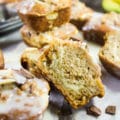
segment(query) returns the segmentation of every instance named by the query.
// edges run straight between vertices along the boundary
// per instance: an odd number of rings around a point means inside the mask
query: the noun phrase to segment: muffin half
[[[3,120],[3,119],[8,120],[37,120],[42,118],[43,113],[47,107],[48,105],[49,98],[48,94],[49,90],[49,86],[47,82],[45,80],[36,78],[30,73],[25,70],[21,69],[22,70],[15,70],[8,69],[4,70],[0,70],[0,105],[2,109],[0,109],[0,119]]]
[[[101,49],[99,53],[99,57],[103,65],[106,69],[107,71],[114,75],[118,77],[120,77],[120,51],[119,53],[120,47],[120,31],[113,31],[115,32],[111,32],[107,33],[105,39],[106,39],[106,43],[105,44]]]
[[[86,50],[81,42],[66,41],[56,40],[51,43],[51,44],[40,50],[36,49],[28,49],[24,52],[22,57],[21,59],[23,67],[27,64],[26,68],[33,72],[33,74],[36,70],[37,67],[37,73],[41,74],[44,78],[53,83],[56,88],[62,93],[73,108],[78,108],[88,103],[92,97],[97,96],[102,97],[104,94],[104,88],[100,78],[101,74],[101,72],[99,66],[94,63],[89,55],[87,50]]]

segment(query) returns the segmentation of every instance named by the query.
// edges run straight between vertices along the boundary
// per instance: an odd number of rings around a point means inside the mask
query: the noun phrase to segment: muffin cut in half
[[[42,52],[44,48],[41,48],[40,50],[36,48],[27,48],[24,52],[21,57],[21,63],[24,69],[25,68],[26,69],[39,78],[43,77],[42,76],[41,73],[37,64],[38,62],[39,56],[40,58],[41,52]]]
[[[104,45],[106,41],[106,39],[104,39],[104,37],[106,33],[111,31],[118,30],[120,29],[120,15],[116,13],[112,12],[113,13],[107,13],[105,14],[94,12],[93,16],[91,18],[82,29],[82,30],[84,34],[85,39],[87,40],[96,42],[100,44],[100,45]]]
[[[28,70],[32,73],[39,78],[42,77],[40,70],[38,66],[38,60],[42,53],[48,46],[48,45],[45,46],[40,49],[31,47],[30,47],[26,49],[23,53],[21,57],[21,63],[23,67],[24,68]],[[82,47],[87,50],[88,50],[88,48],[85,42],[84,44],[83,42],[84,41],[79,41],[79,44],[81,42],[81,47]],[[71,38],[72,41],[77,41],[77,39],[75,38]],[[54,41],[53,39],[52,43]]]
[[[2,51],[0,49],[0,69],[3,69],[4,67],[4,59]]]
[[[44,78],[53,83],[56,88],[63,94],[73,108],[78,108],[87,104],[92,97],[97,96],[102,97],[104,94],[104,88],[100,78],[101,74],[99,66],[98,66],[95,64],[93,62],[87,51],[82,45],[82,43],[70,41],[62,41],[56,40],[41,51],[37,58],[34,58],[34,52],[30,51],[28,56],[27,51],[26,52],[26,56],[28,61],[33,61],[34,63],[34,59],[36,59],[37,62],[36,65],[39,69],[40,73]],[[25,57],[22,57],[22,63],[24,63],[24,59]],[[30,63],[26,61],[27,65],[28,64]],[[24,55],[25,56],[25,53],[23,53]],[[28,69],[31,70],[31,68]]]
[[[27,71],[23,69],[19,70],[15,70],[8,69],[4,70],[0,70],[0,110],[0,120],[39,120],[37,119],[41,120],[43,113],[47,107],[48,106],[49,98],[49,94],[48,96],[49,90],[49,86],[47,82],[43,79],[39,79]]]
[[[23,22],[31,27],[35,30],[37,31],[41,31],[43,32],[48,30],[55,26],[59,26],[63,24],[68,22],[70,18],[70,14],[71,0],[56,0],[58,1],[54,0],[22,0],[18,5],[18,12],[20,17],[23,21]]]
[[[106,41],[105,45],[102,47],[99,53],[99,57],[104,67],[105,67],[107,71],[111,73],[111,74],[116,76],[119,77],[120,77],[120,50],[119,52],[120,48],[120,31],[113,31],[115,32],[110,32],[106,34],[106,38],[105,36]]]
[[[71,37],[73,37],[78,34],[78,32],[77,28],[73,25],[69,23],[65,23],[67,24],[62,25],[59,27],[54,27],[52,30],[44,32],[37,32],[32,29],[29,27],[25,25],[21,28],[21,32],[23,39],[27,45],[34,47],[41,48],[46,45],[49,44],[50,44],[51,41],[57,38],[62,39],[62,40],[69,39]]]
[[[80,31],[85,24],[86,23],[88,22],[86,21],[89,21],[93,14],[94,13],[92,9],[88,7],[83,3],[78,0],[72,0],[71,14],[70,21],[70,22],[76,26],[77,26],[77,27]]]

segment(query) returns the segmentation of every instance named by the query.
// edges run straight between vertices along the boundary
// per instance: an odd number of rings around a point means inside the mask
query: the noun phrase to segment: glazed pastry
[[[41,79],[41,75],[38,65],[37,67],[38,58],[40,57],[41,53],[43,50],[43,48],[39,50],[36,48],[27,48],[23,53],[21,57],[21,63],[24,69],[25,68],[26,69],[39,78],[40,77]]]
[[[59,27],[54,27],[52,30],[44,32],[37,32],[32,29],[29,27],[25,25],[21,28],[21,32],[24,42],[28,44],[27,45],[34,47],[41,48],[46,45],[50,43],[53,40],[57,38],[62,39],[62,40],[69,39],[71,37],[73,37],[78,34],[78,32],[77,28],[73,25],[69,23],[67,23]]]
[[[19,70],[15,70],[7,69],[5,70],[0,70],[0,107],[1,105],[0,112],[0,119],[3,120],[41,120],[43,113],[47,107],[48,106],[49,96],[48,94],[49,90],[49,86],[47,82],[43,79],[39,79],[34,77],[34,75],[23,69]]]
[[[120,51],[119,53],[120,47],[120,31],[113,31],[115,32],[111,32],[107,33],[105,37],[106,41],[105,45],[102,47],[99,53],[99,57],[103,65],[106,69],[107,71],[114,75],[118,77],[120,77]]]
[[[102,45],[104,45],[106,41],[106,39],[104,39],[104,37],[106,33],[111,31],[118,30],[120,29],[120,24],[119,20],[120,18],[120,14],[114,13],[108,13],[104,14],[100,13],[94,13],[92,17],[91,18],[82,29],[84,34],[85,39],[87,40],[96,42]]]
[[[78,29],[81,30],[83,26],[84,26],[86,22],[90,20],[93,14],[94,13],[92,9],[88,7],[83,3],[78,0],[72,0],[72,1],[71,13],[70,22],[76,26],[77,26]]]

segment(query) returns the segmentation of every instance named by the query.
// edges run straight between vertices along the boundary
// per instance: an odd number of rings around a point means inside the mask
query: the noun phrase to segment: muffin
[[[6,70],[0,70],[0,104],[2,109],[0,109],[0,119],[3,120],[37,120],[42,118],[43,113],[47,107],[48,106],[49,96],[48,94],[49,90],[49,86],[47,82],[43,79],[34,78],[36,77],[24,69],[18,70],[4,69]]]
[[[0,69],[3,69],[4,67],[4,59],[2,51],[0,49]]]
[[[85,39],[91,41],[93,41],[100,44],[100,45],[104,45],[106,41],[106,39],[104,39],[104,37],[106,33],[111,31],[118,30],[120,29],[120,25],[119,18],[120,20],[120,15],[116,13],[108,13],[104,14],[100,13],[94,13],[92,17],[86,24],[82,29],[84,34]]]
[[[119,54],[120,46],[120,31],[113,31],[115,32],[111,32],[107,33],[105,37],[106,41],[105,45],[102,47],[99,53],[99,57],[101,62],[107,71],[113,75],[119,77],[120,79],[120,52]]]
[[[20,2],[18,6],[18,11],[19,15],[23,22],[35,30],[35,31],[44,32],[48,30],[49,30],[55,26],[59,26],[63,24],[68,22],[70,18],[70,14],[71,0],[41,0],[43,1],[37,0],[24,0]]]
[[[78,0],[72,0],[71,14],[70,21],[70,22],[76,26],[77,26],[78,29],[81,30],[83,26],[84,26],[87,21],[89,21],[93,14],[94,13],[92,9],[88,7],[83,3]]]
[[[87,51],[83,45],[82,42],[76,42],[71,40],[67,41],[56,40],[47,46],[41,49],[33,48],[28,50],[28,48],[23,54],[21,60],[23,67],[27,68],[29,71],[33,71],[33,69],[38,68],[36,73],[40,74],[46,79],[50,82],[54,84],[54,85],[64,96],[73,108],[78,108],[85,105],[89,102],[92,97],[97,96],[101,97],[104,96],[104,87],[100,79],[101,73],[99,66],[94,63],[91,58]],[[36,71],[32,72],[35,73],[35,72]]]
[[[69,37],[74,37],[78,32],[77,28],[73,25],[69,23],[67,23],[59,27],[56,27],[49,31],[43,32],[37,32],[35,31],[29,27],[25,25],[21,28],[21,31],[22,37],[25,43],[27,43],[27,45],[34,47],[41,48],[46,45],[50,43],[50,42],[56,38],[62,39],[63,40],[71,38]]]

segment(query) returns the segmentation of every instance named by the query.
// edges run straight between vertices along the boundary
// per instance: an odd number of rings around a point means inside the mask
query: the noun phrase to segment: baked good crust
[[[47,45],[41,48],[42,49],[35,48],[31,47],[33,48],[30,47],[25,50],[21,56],[21,65],[24,66],[22,67],[26,69],[39,78],[41,78],[42,77],[41,72],[41,71],[38,66],[38,60],[44,50],[47,49],[48,46]],[[88,50],[86,43],[82,42],[84,41],[79,41],[79,45],[80,44],[82,45],[80,46],[84,49]],[[78,42],[77,39],[73,40],[75,38],[71,38],[71,40],[76,41]]]
[[[93,16],[89,20],[82,29],[85,39],[91,41],[95,42],[101,45],[104,45],[106,41],[106,39],[104,39],[104,37],[106,34],[106,33],[111,31],[118,30],[120,29],[120,21],[119,23],[120,15],[118,14],[113,12],[111,13],[105,13],[105,14],[94,12]]]
[[[61,1],[58,1],[56,2],[56,1],[52,0],[51,1],[44,1],[42,2],[42,1],[36,2],[37,1],[31,0],[31,1],[28,0],[25,1],[25,4],[23,0],[23,3],[20,4],[20,6],[18,6],[18,13],[21,19],[22,19],[22,21],[33,29],[37,31],[45,32],[45,31],[52,29],[54,26],[59,26],[61,25],[68,22],[70,18],[70,7],[71,7],[71,0],[66,0],[65,2],[64,0]],[[31,5],[32,3],[33,5]],[[30,7],[30,5],[32,6]],[[31,4],[30,3],[31,2]],[[23,6],[21,7],[21,6]],[[63,17],[64,16],[64,17]]]
[[[41,78],[41,79],[36,78],[36,77],[24,69],[18,70],[7,69],[3,70],[0,70],[0,79],[1,77],[0,86],[1,91],[0,98],[0,103],[3,108],[3,109],[0,110],[0,119],[11,120],[21,120],[22,117],[22,120],[37,120],[42,117],[42,115],[46,108],[47,108],[49,99],[48,98],[48,94],[50,89],[48,84],[45,80]],[[3,81],[4,83],[1,82]]]
[[[21,56],[21,65],[22,65],[24,69],[26,69],[39,78],[43,77],[42,76],[40,72],[39,67],[37,65],[37,61],[40,55],[41,55],[40,52],[42,52],[43,48],[39,50],[36,48],[27,48],[23,53]],[[33,55],[34,56],[31,56],[31,52]],[[32,58],[37,58],[33,60]]]
[[[29,27],[25,25],[21,28],[21,32],[24,42],[28,45],[34,47],[41,48],[46,45],[49,44],[50,44],[51,41],[57,38],[61,39],[62,40],[69,39],[70,37],[74,37],[74,35],[77,35],[78,31],[76,27],[73,25],[69,23],[67,23],[63,25],[62,26],[53,28],[51,31],[43,32],[37,32],[32,29]]]
[[[120,78],[120,66],[117,65],[113,62],[106,58],[100,53],[99,54],[99,58],[102,63],[102,64],[106,69],[108,72],[117,77]]]
[[[4,67],[4,59],[2,51],[0,49],[0,69],[3,69]]]
[[[18,1],[16,0],[0,0],[0,3],[12,3]]]
[[[59,26],[68,22],[69,22],[70,10],[70,8],[65,8],[58,11],[59,12],[52,13],[49,15],[48,16],[48,17],[44,16],[28,15],[26,15],[19,13],[19,15],[24,23],[31,27],[32,28],[36,31],[39,31],[44,32],[50,30],[54,27],[56,26],[59,27]],[[52,16],[55,16],[55,19],[54,17],[52,18]],[[51,16],[50,19],[49,16],[50,16]]]
[[[20,0],[22,1],[18,4],[17,8],[18,6],[18,12],[22,13],[23,14],[29,15],[40,16],[45,16],[56,11],[58,11],[62,9],[69,8],[71,7],[71,0],[65,0],[67,1],[63,0],[56,0],[58,1],[54,0]]]

